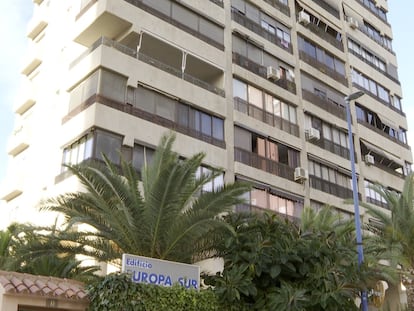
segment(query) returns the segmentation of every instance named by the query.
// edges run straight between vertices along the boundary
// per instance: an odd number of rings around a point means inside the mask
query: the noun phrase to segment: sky
[[[5,176],[8,158],[6,149],[8,140],[13,130],[14,120],[13,105],[14,101],[18,94],[21,77],[20,72],[22,67],[22,63],[27,43],[26,33],[27,23],[32,13],[33,2],[30,0],[0,0],[0,32],[2,40],[2,46],[0,50],[0,185]],[[414,10],[414,1],[388,0],[389,9],[388,20],[392,26],[393,30],[393,48],[397,55],[399,74],[399,80],[401,81],[403,92],[403,97],[402,104],[408,120],[408,140],[410,145],[414,147],[414,61],[412,58],[414,47],[414,43],[411,26],[408,26],[412,20],[412,13]]]

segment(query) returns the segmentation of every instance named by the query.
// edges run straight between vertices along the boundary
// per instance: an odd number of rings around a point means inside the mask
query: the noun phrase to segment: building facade
[[[202,150],[206,153],[205,166],[223,169],[223,177],[217,183],[239,180],[251,181],[255,188],[246,196],[248,203],[237,210],[271,210],[289,217],[299,217],[304,206],[319,207],[327,203],[336,208],[341,215],[352,215],[354,207],[344,204],[344,199],[352,198],[351,167],[344,97],[361,89],[365,95],[350,103],[360,199],[386,209],[385,202],[368,187],[377,181],[399,192],[412,164],[411,150],[407,143],[407,121],[401,103],[402,93],[398,75],[396,56],[392,48],[392,31],[387,19],[387,0],[78,0],[65,4],[52,0],[34,0],[34,14],[28,26],[29,49],[22,73],[25,77],[20,99],[15,102],[16,119],[14,131],[8,142],[9,168],[1,193],[11,221],[51,221],[42,215],[37,219],[30,212],[42,198],[78,189],[77,183],[65,170],[62,164],[102,158],[102,152],[118,163],[121,155],[140,169],[144,161],[149,161],[162,134],[173,129],[177,134],[175,148],[184,158]]]

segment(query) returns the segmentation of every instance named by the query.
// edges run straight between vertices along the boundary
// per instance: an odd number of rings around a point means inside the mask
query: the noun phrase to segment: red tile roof
[[[55,277],[41,276],[0,270],[0,286],[2,286],[7,294],[24,294],[44,296],[52,298],[60,298],[74,300],[79,300],[88,301],[88,299],[84,284],[74,280],[57,278]]]

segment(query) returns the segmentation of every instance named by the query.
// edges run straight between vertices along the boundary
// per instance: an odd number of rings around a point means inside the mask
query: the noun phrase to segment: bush
[[[192,290],[188,290],[178,285],[171,287],[166,287],[151,285],[133,283],[128,275],[122,274],[113,274],[107,276],[99,282],[89,285],[87,289],[89,294],[90,302],[89,311],[105,311],[109,310],[126,311],[194,311],[212,311],[221,310],[218,306],[217,298],[212,290],[202,290],[198,291]]]

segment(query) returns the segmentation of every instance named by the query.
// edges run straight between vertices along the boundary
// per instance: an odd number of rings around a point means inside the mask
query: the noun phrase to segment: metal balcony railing
[[[249,151],[236,147],[235,146],[234,151],[235,162],[236,161],[247,165],[264,171],[283,178],[293,181],[294,179],[294,168],[287,165],[270,159]]]
[[[358,119],[357,122],[362,125],[370,129],[384,137],[410,150],[411,149],[409,145],[401,141],[395,137],[391,136],[382,130],[376,127],[365,121]]]
[[[238,97],[234,97],[234,106],[236,110],[256,119],[268,124],[269,125],[284,131],[297,137],[299,136],[299,126],[287,120],[285,120],[254,105]]]
[[[330,4],[323,0],[313,0],[313,2],[314,2],[320,6],[323,9],[328,12],[332,15],[339,19],[340,17],[339,11],[330,5]]]
[[[346,86],[348,85],[348,82],[345,76],[334,70],[325,64],[319,61],[310,55],[303,51],[299,51],[299,53],[300,59],[304,61],[315,68],[329,76],[333,79],[337,81]]]
[[[233,52],[233,62],[242,67],[266,79],[267,79],[267,69],[266,67],[256,63],[252,61],[246,57],[235,52]],[[278,80],[268,80],[283,88],[294,94],[296,94],[296,85],[294,82],[290,81],[285,78],[281,78]]]
[[[376,70],[381,73],[394,82],[400,85],[400,80],[399,82],[398,77],[395,77],[391,75],[387,72],[381,69],[372,62],[365,58],[364,57],[353,50],[351,49],[347,50],[352,54],[357,57],[364,62],[369,65]]]
[[[309,178],[310,182],[310,187],[333,195],[344,199],[348,199],[353,197],[353,194],[352,189],[347,188],[315,176],[310,174]],[[360,195],[359,193],[359,197],[361,197]]]
[[[232,11],[232,19],[239,24],[254,32],[262,37],[278,46],[292,54],[293,52],[291,43],[285,43],[276,35],[270,32],[265,29],[259,24],[248,18],[244,15],[240,13],[237,11]]]
[[[344,49],[342,41],[337,40],[336,38],[328,33],[327,32],[316,25],[312,23],[310,23],[305,26],[308,28],[314,33],[335,47],[342,51],[344,51]]]
[[[197,78],[182,71],[176,68],[164,63],[143,53],[137,53],[136,50],[121,44],[120,43],[104,37],[102,37],[94,43],[88,50],[83,53],[76,59],[70,64],[70,68],[74,67],[78,63],[84,58],[97,48],[102,45],[110,47],[115,49],[126,55],[136,58],[143,62],[169,73],[184,80],[200,87],[223,97],[226,95],[224,90]]]
[[[272,6],[278,9],[284,14],[290,17],[290,11],[289,7],[282,3],[278,0],[263,0]]]
[[[345,107],[336,104],[331,101],[328,100],[328,98],[324,98],[313,93],[305,89],[302,89],[302,97],[306,100],[317,106],[338,117],[344,120],[346,120],[346,112]]]

